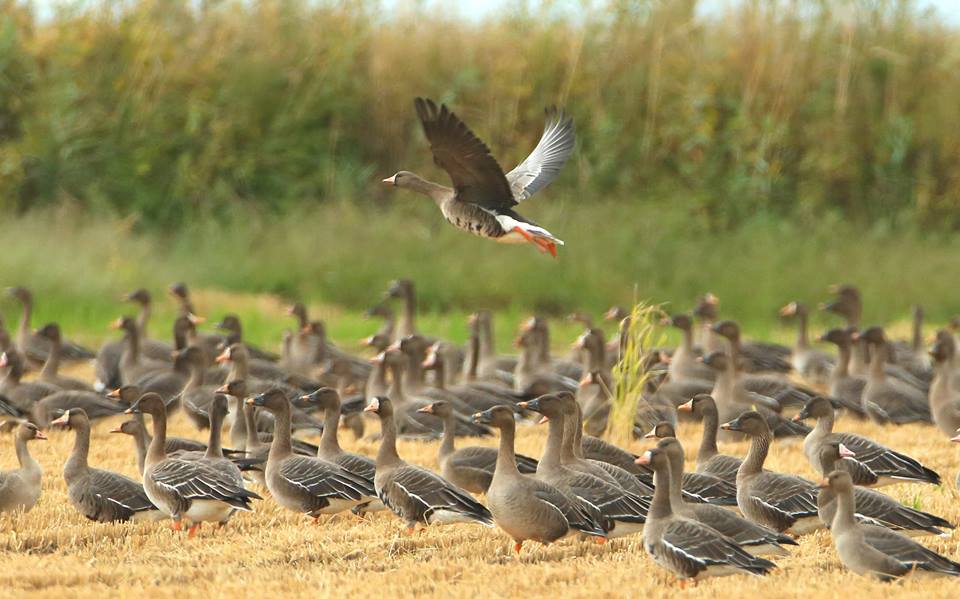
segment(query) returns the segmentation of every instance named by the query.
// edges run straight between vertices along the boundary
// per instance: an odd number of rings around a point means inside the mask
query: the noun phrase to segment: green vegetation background
[[[710,289],[722,298],[724,312],[763,335],[775,325],[775,308],[790,299],[823,300],[826,284],[847,280],[865,288],[868,322],[902,318],[912,302],[923,302],[931,319],[942,321],[960,309],[954,279],[960,247],[954,232],[960,227],[960,38],[956,29],[908,1],[751,1],[702,15],[693,0],[605,2],[602,9],[572,15],[535,1],[479,22],[409,8],[387,13],[375,2],[129,0],[89,2],[38,20],[27,2],[0,0],[0,279],[36,289],[40,318],[93,332],[118,312],[117,293],[142,284],[160,292],[169,281],[184,279],[197,287],[276,295],[346,308],[346,322],[376,300],[388,280],[402,275],[417,280],[423,309],[451,314],[445,327],[460,330],[462,312],[485,306],[518,316],[533,310],[559,315],[578,307],[594,312],[640,297],[686,310],[696,294]],[[381,188],[378,180],[404,167],[444,181],[432,163],[411,107],[417,94],[448,102],[490,146],[507,169],[526,155],[540,133],[544,105],[563,104],[577,120],[578,150],[558,181],[522,208],[568,242],[556,262],[525,247],[502,247],[448,229],[425,200]],[[252,307],[246,316],[254,334],[276,339],[277,324]],[[350,334],[371,326],[356,324],[332,331]]]

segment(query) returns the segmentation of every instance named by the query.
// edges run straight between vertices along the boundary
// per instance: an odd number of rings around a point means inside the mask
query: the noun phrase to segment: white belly
[[[191,522],[222,522],[227,520],[235,508],[223,502],[212,500],[194,500],[187,512],[182,516]]]

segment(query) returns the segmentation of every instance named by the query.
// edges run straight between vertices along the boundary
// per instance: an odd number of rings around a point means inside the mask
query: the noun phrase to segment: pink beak
[[[391,176],[382,180],[383,184],[389,186],[395,186],[396,184],[396,175]]]
[[[842,444],[839,444],[839,455],[843,458],[853,458],[857,455],[852,451]]]

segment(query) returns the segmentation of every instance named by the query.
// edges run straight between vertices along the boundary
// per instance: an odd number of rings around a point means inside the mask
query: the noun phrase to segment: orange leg
[[[408,536],[412,536],[414,534],[415,530],[415,524],[406,527],[406,533]]]
[[[188,538],[193,539],[196,535],[200,529],[202,523],[198,522],[191,525],[188,530]]]
[[[514,227],[514,231],[518,233],[528,241],[536,246],[541,253],[550,253],[553,257],[557,256],[556,244],[549,240],[534,236],[520,227]]]
[[[596,544],[600,545],[604,545],[606,543],[607,539],[606,537],[601,537],[597,536],[599,537],[595,537],[595,540]]]
[[[522,547],[522,541],[517,541],[514,546],[514,548],[515,552],[519,555],[521,551]]]
[[[179,532],[182,530],[182,524],[180,520],[175,520],[172,526],[172,530]]]

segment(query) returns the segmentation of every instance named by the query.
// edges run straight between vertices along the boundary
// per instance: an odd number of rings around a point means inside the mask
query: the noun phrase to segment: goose
[[[834,296],[833,300],[819,305],[819,309],[836,314],[844,319],[848,330],[855,331],[859,329],[861,324],[862,304],[859,290],[854,286],[846,284],[830,286],[829,290]],[[863,345],[853,344],[851,348],[851,353],[849,367],[851,375],[858,376],[863,376],[867,374],[867,360]]]
[[[96,421],[122,413],[125,408],[120,403],[92,391],[61,390],[47,396],[35,403],[31,411],[33,422],[43,429],[47,428],[53,418],[69,408],[82,408],[90,421]]]
[[[236,510],[252,511],[251,500],[263,498],[239,485],[233,477],[205,461],[181,459],[167,456],[165,451],[167,422],[166,407],[161,397],[155,393],[145,393],[125,412],[131,414],[148,414],[152,417],[154,433],[145,458],[144,481],[143,488],[152,503],[161,511],[174,520],[174,528],[179,531],[185,519],[188,524],[188,533],[191,538],[198,532],[204,521],[223,522]]]
[[[514,540],[514,549],[519,555],[524,541],[530,540],[548,544],[574,533],[580,533],[597,538],[600,543],[606,539],[606,533],[598,520],[577,498],[537,478],[525,475],[518,469],[519,457],[514,453],[516,426],[514,410],[505,406],[496,406],[472,416],[479,423],[500,429],[500,441],[493,475],[486,491],[487,502],[495,524]]]
[[[221,319],[214,327],[226,333],[224,343],[227,346],[237,343],[243,343],[246,347],[252,358],[269,362],[277,362],[279,358],[277,354],[265,350],[245,342],[243,336],[243,327],[239,316],[233,313],[224,315]]]
[[[726,509],[713,505],[701,503],[689,503],[684,500],[680,490],[682,486],[684,462],[683,447],[675,437],[665,437],[658,442],[657,447],[660,451],[665,452],[669,460],[671,481],[669,497],[673,512],[701,523],[710,527],[731,539],[752,555],[790,555],[783,545],[797,545],[798,543],[790,537],[754,523]]]
[[[715,384],[710,394],[714,399],[721,421],[728,421],[753,408],[764,417],[776,437],[801,436],[806,435],[811,429],[805,425],[783,417],[777,412],[779,405],[775,399],[747,390],[739,373],[733,365],[733,360],[724,353],[714,352],[704,358],[704,363],[717,370],[718,374]],[[743,437],[725,432],[721,438],[725,440],[737,440]]]
[[[858,486],[854,491],[857,502],[857,515],[860,520],[900,531],[911,536],[932,535],[947,536],[943,529],[953,529],[954,525],[944,519],[932,514],[913,509],[878,491]],[[819,455],[820,461],[818,470],[829,473],[843,469],[838,467],[840,460],[858,457],[855,453],[844,447],[842,443],[833,441],[821,446]],[[837,505],[833,493],[828,489],[821,489],[817,499],[818,509],[821,520],[826,524],[832,522]]]
[[[607,365],[606,348],[603,332],[596,328],[590,328],[577,338],[572,346],[583,354],[585,375],[579,382],[576,393],[576,399],[583,411],[583,418],[588,434],[596,436],[602,435],[607,426],[611,407],[611,399],[614,387],[614,382],[611,370]]]
[[[441,400],[422,407],[417,411],[438,417],[443,423],[443,434],[438,451],[438,459],[441,475],[456,486],[476,494],[486,493],[492,481],[497,459],[497,450],[489,447],[472,446],[455,449],[455,413],[448,403]],[[523,455],[516,455],[518,471],[523,474],[536,474],[537,460]]]
[[[556,395],[548,394],[527,402],[519,402],[518,407],[542,414],[548,418],[548,433],[546,445],[537,469],[537,478],[574,495],[600,513],[604,521],[609,539],[642,532],[649,504],[646,500],[627,491],[616,483],[589,473],[573,469],[562,463],[562,452],[565,429],[562,400]]]
[[[274,389],[245,400],[247,404],[268,410],[273,414],[276,422],[265,471],[266,485],[273,497],[285,508],[305,514],[318,522],[321,515],[338,513],[368,503],[376,497],[374,486],[368,478],[352,473],[333,462],[313,456],[303,456],[293,453],[291,445],[291,428],[290,403],[282,390]]]
[[[50,348],[49,342],[44,338],[38,336],[32,331],[30,322],[33,308],[33,294],[27,289],[23,287],[13,287],[7,289],[7,293],[20,302],[22,306],[21,316],[15,338],[15,347],[24,357],[30,366],[40,367],[47,359]],[[96,357],[92,350],[70,341],[62,341],[62,359],[66,361],[73,361],[90,360]]]
[[[423,369],[434,373],[435,389],[453,394],[463,402],[476,410],[482,411],[496,405],[515,406],[516,396],[514,392],[502,386],[486,382],[477,381],[473,370],[468,370],[465,381],[460,384],[447,384],[449,370],[446,365],[450,362],[450,350],[454,347],[448,342],[435,342],[428,350],[427,355],[422,364]]]
[[[563,391],[575,392],[577,388],[577,381],[555,371],[542,359],[541,332],[529,325],[525,325],[515,340],[515,344],[521,351],[514,373],[514,391],[528,397],[535,397],[542,394]]]
[[[167,361],[173,348],[169,344],[148,338],[148,328],[151,314],[152,298],[148,290],[140,288],[122,296],[121,301],[128,302],[134,302],[140,306],[137,318],[137,325],[140,330],[141,349],[144,355],[152,359]],[[121,340],[112,340],[100,346],[95,359],[95,377],[94,389],[99,392],[120,387],[122,383],[119,364],[125,343]]]
[[[828,488],[836,495],[838,506],[830,526],[831,536],[839,557],[844,566],[857,574],[876,578],[882,581],[888,581],[914,573],[954,576],[960,576],[960,564],[930,550],[904,535],[880,526],[859,522],[855,516],[856,506],[853,483],[848,472],[839,471],[830,473],[819,485],[823,488]]]
[[[878,487],[903,482],[916,482],[939,485],[940,475],[919,463],[916,459],[886,447],[872,440],[857,434],[833,432],[835,417],[834,407],[827,398],[818,397],[809,401],[793,419],[798,420],[815,418],[817,422],[816,427],[804,438],[804,453],[814,469],[820,468],[821,463],[819,455],[822,444],[830,442],[841,443],[856,454],[856,458],[846,457],[838,464],[838,468],[849,472],[858,486]],[[825,471],[821,470],[820,474],[825,477],[833,470]]]
[[[698,472],[680,472],[680,489],[683,496],[690,499],[690,503],[707,503],[717,506],[737,508],[737,494],[735,481],[731,482],[708,473]],[[675,427],[670,422],[660,422],[649,432],[643,437],[647,439],[676,439]]]
[[[517,357],[510,355],[497,355],[492,314],[489,310],[480,310],[470,315],[468,319],[468,325],[470,332],[470,342],[465,363],[465,368],[471,368],[471,350],[474,355],[473,368],[475,368],[474,378],[478,380],[513,387],[513,372],[517,364]]]
[[[682,586],[686,580],[697,580],[702,578],[743,573],[762,575],[773,569],[776,565],[761,557],[753,556],[734,541],[707,525],[674,511],[670,501],[671,475],[669,459],[664,451],[654,448],[647,451],[637,459],[640,464],[647,465],[654,469],[655,490],[647,524],[643,532],[643,544],[646,551],[658,565],[676,575]]]
[[[944,330],[937,333],[937,340],[930,352],[933,362],[934,375],[929,394],[929,400],[931,413],[934,423],[943,434],[952,437],[960,426],[960,394],[955,387],[955,379],[956,375],[954,365],[956,349],[954,338],[949,332]]]
[[[862,331],[859,336],[871,348],[871,356],[867,377],[867,382],[862,395],[862,402],[865,410],[872,419],[880,423],[889,422],[900,424],[915,422],[933,422],[926,393],[895,378],[887,375],[886,369],[887,341],[882,328],[875,326]]]
[[[755,411],[748,411],[731,421],[721,425],[721,429],[743,433],[752,439],[750,448],[737,473],[737,497],[739,510],[749,520],[778,532],[788,532],[797,536],[811,533],[824,526],[818,515],[816,499],[816,484],[796,476],[766,471],[762,468],[773,437],[765,418]]]
[[[735,485],[737,480],[737,473],[742,463],[740,458],[719,453],[717,445],[717,436],[720,424],[718,411],[714,399],[709,394],[700,394],[678,407],[678,411],[691,413],[702,420],[703,431],[696,459],[696,472],[710,474]]]
[[[727,339],[729,344],[728,358],[743,386],[747,391],[753,394],[755,399],[757,394],[776,400],[782,410],[791,407],[801,407],[807,400],[816,395],[815,391],[792,382],[779,374],[740,374],[740,365],[743,347],[739,325],[735,321],[725,320],[714,324],[713,330],[718,334]]]
[[[828,391],[831,397],[837,400],[847,412],[860,419],[866,418],[867,414],[863,407],[862,400],[863,389],[866,385],[866,377],[852,375],[850,369],[851,353],[853,345],[853,335],[855,331],[847,328],[836,328],[829,330],[820,336],[820,341],[831,343],[837,346],[838,352],[837,359],[830,375]]]
[[[779,315],[784,318],[792,318],[797,320],[797,339],[790,355],[791,365],[804,379],[815,385],[825,385],[829,381],[830,373],[833,367],[833,358],[827,354],[811,347],[808,334],[808,317],[809,313],[806,305],[797,301],[793,301],[780,308]]]
[[[716,372],[698,360],[699,356],[694,346],[693,333],[693,320],[689,314],[678,313],[662,320],[660,324],[671,326],[681,331],[681,341],[673,352],[669,363],[668,372],[671,381],[678,382],[692,381],[709,386],[716,379]]]
[[[368,489],[374,487],[374,480],[376,468],[375,460],[359,454],[344,451],[339,444],[338,433],[341,403],[339,392],[326,386],[302,396],[301,400],[314,404],[324,412],[324,426],[316,456],[321,459],[326,460],[337,465],[352,475],[364,479],[368,484]],[[374,500],[362,507],[362,511],[378,511],[386,508],[379,500]]]
[[[742,366],[745,371],[753,373],[765,372],[780,373],[789,373],[792,367],[788,359],[791,352],[790,348],[779,344],[744,340],[738,338],[737,344],[738,366]],[[704,355],[715,352],[729,353],[731,349],[731,341],[729,336],[720,333],[718,329],[718,312],[719,300],[716,295],[709,292],[699,299],[692,313],[701,321],[697,342]]]
[[[0,354],[0,373],[6,370],[6,375],[0,381],[0,393],[19,413],[26,414],[32,413],[33,408],[36,403],[45,397],[61,391],[59,387],[39,381],[20,381],[25,371],[24,359],[19,351],[15,349],[10,349]]]
[[[90,424],[85,412],[79,408],[71,408],[53,421],[50,425],[67,427],[76,433],[73,449],[64,467],[64,476],[68,490],[68,496],[73,506],[86,518],[99,522],[132,521],[156,521],[165,517],[151,500],[141,484],[121,474],[91,467],[87,464],[90,442]]]
[[[188,318],[195,324],[201,324],[204,320],[195,309],[190,296],[189,290],[186,284],[181,281],[168,286],[167,290],[177,303],[180,315]],[[226,337],[222,335],[206,333],[198,333],[194,342],[204,350],[204,354],[208,361],[207,365],[212,365],[212,360],[218,353],[220,347],[225,343]]]
[[[28,447],[28,442],[35,440],[47,440],[46,435],[34,424],[27,422],[21,422],[17,427],[15,434],[15,449],[19,467],[15,470],[0,471],[0,513],[16,511],[28,512],[35,506],[41,495],[42,470],[36,459],[31,456]]]
[[[49,384],[54,385],[63,389],[85,391],[93,391],[93,387],[85,382],[78,379],[59,374],[62,350],[62,341],[60,327],[55,323],[49,323],[34,332],[34,336],[47,340],[49,348],[47,358],[42,367],[37,380]]]
[[[556,257],[557,247],[564,243],[544,228],[515,212],[513,208],[553,181],[573,151],[575,138],[573,123],[563,112],[551,107],[546,110],[547,121],[543,135],[531,154],[510,172],[505,174],[485,144],[451,111],[444,105],[437,106],[431,99],[416,98],[415,107],[436,164],[448,173],[455,187],[451,188],[428,181],[410,171],[401,171],[382,181],[387,185],[411,190],[431,198],[449,223],[464,231],[503,243],[530,243]]]
[[[165,372],[169,370],[171,360],[160,360],[149,358],[141,353],[140,333],[135,320],[128,316],[122,316],[112,323],[112,328],[123,332],[123,341],[124,345],[119,364],[122,384],[131,384],[136,383],[147,375],[159,372]]]
[[[399,279],[391,282],[383,297],[384,301],[399,300],[403,303],[402,310],[394,328],[391,342],[395,342],[410,335],[419,334],[416,324],[417,305],[414,281],[407,279]]]
[[[401,459],[396,449],[397,427],[391,400],[386,397],[374,397],[364,410],[378,415],[381,426],[381,441],[376,460],[375,486],[377,495],[385,506],[403,521],[408,534],[413,534],[417,524],[476,523],[489,527],[493,526],[493,516],[487,508],[471,497],[469,493],[429,470],[410,464]]]

